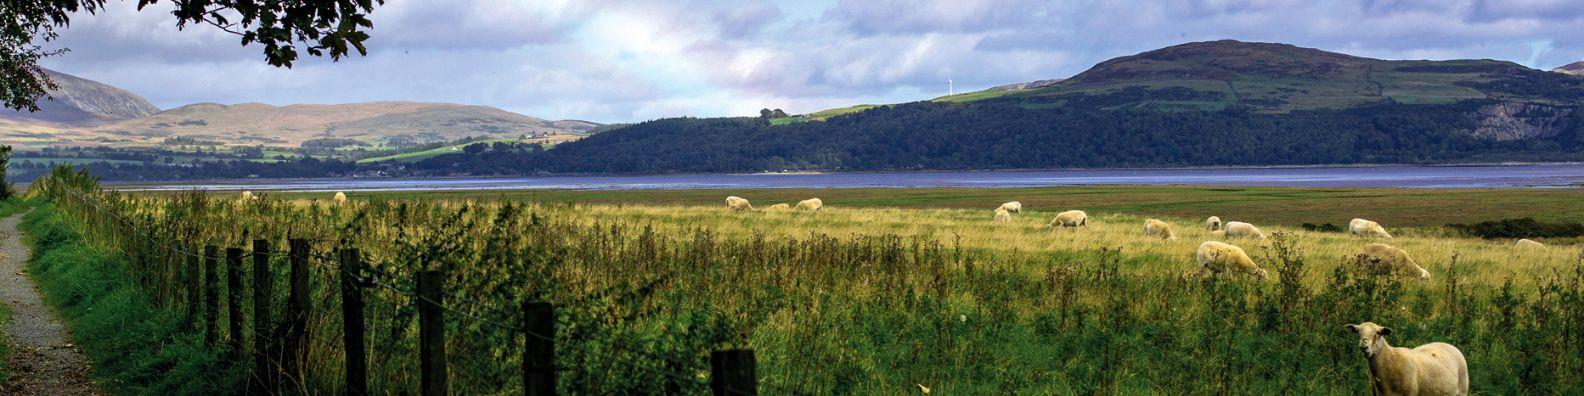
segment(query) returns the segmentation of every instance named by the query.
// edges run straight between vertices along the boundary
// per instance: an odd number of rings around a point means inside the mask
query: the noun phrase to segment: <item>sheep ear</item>
[[[1345,324],[1345,329],[1353,333],[1358,333],[1358,327],[1355,325],[1351,324],[1347,324],[1346,326]]]
[[[1387,327],[1382,327],[1378,334],[1383,336],[1387,336],[1391,335],[1392,331],[1391,328]]]

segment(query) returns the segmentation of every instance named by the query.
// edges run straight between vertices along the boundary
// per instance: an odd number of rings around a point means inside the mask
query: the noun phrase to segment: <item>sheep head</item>
[[[1373,358],[1380,350],[1388,345],[1384,338],[1392,333],[1391,329],[1371,322],[1365,322],[1357,325],[1351,324],[1346,325],[1345,328],[1359,337],[1358,346],[1367,358]]]

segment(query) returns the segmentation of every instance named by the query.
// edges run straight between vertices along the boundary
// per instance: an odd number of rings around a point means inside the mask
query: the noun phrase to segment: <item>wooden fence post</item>
[[[277,372],[272,361],[272,349],[270,345],[274,338],[271,332],[271,307],[273,287],[273,281],[269,266],[271,251],[270,241],[266,239],[255,239],[253,243],[253,272],[254,340],[255,357],[254,368],[254,385],[259,394],[273,395],[278,393],[273,380]]]
[[[427,270],[417,273],[417,283],[420,347],[421,394],[427,396],[439,396],[448,394],[448,385],[445,344],[445,325],[442,311],[443,297],[442,288],[443,274],[435,270]]]
[[[217,345],[218,332],[217,325],[219,309],[218,265],[219,257],[218,247],[214,245],[205,245],[204,250],[204,272],[203,276],[204,294],[204,341],[206,346],[213,347]]]
[[[733,350],[713,351],[711,355],[711,390],[714,395],[757,395],[757,381],[755,371],[755,359],[753,349],[734,349]]]
[[[295,381],[302,379],[301,364],[305,354],[306,320],[309,308],[308,273],[309,241],[302,239],[291,239],[289,256],[290,262],[288,302],[284,316],[281,359],[284,374]]]
[[[184,324],[189,329],[197,328],[198,319],[198,312],[202,299],[201,291],[200,287],[202,278],[202,273],[200,265],[200,258],[194,256],[190,254],[185,255],[186,267],[185,265],[186,275],[184,280],[187,284],[186,303],[186,312]]]
[[[349,395],[359,396],[367,394],[367,360],[364,337],[365,333],[364,303],[360,281],[362,274],[361,254],[359,248],[341,249],[339,257],[342,271],[340,276],[341,282],[345,359],[346,357],[346,388]]]
[[[556,335],[554,308],[550,303],[525,301],[522,308],[523,318],[522,326],[525,331],[525,347],[522,365],[525,394],[529,396],[545,396],[557,394],[557,379],[555,361],[554,339]]]
[[[243,299],[242,266],[244,250],[240,248],[226,248],[227,272],[227,307],[230,353],[233,358],[239,358],[245,351],[245,341],[242,332],[244,321],[241,304]]]

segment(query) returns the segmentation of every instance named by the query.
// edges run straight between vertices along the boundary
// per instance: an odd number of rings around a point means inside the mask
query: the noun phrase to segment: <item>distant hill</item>
[[[57,88],[48,91],[47,98],[41,98],[38,102],[41,111],[35,112],[0,110],[0,120],[15,124],[43,123],[74,127],[90,126],[142,117],[161,111],[145,99],[131,92],[101,83],[46,69]]]
[[[413,169],[434,173],[565,172],[615,173],[742,172],[796,170],[866,170],[1269,165],[1584,160],[1584,79],[1496,60],[1380,60],[1277,43],[1252,43],[1227,40],[1184,44],[1108,60],[1070,78],[1007,86],[906,104],[854,107],[786,118],[666,119],[624,127],[538,153],[493,153],[440,156],[415,163]]]
[[[1579,62],[1576,62],[1566,65],[1558,67],[1552,70],[1554,72],[1572,75],[1584,76],[1584,60]]]
[[[522,135],[582,135],[599,125],[582,121],[550,121],[514,113],[491,107],[437,103],[397,102],[368,102],[362,103],[328,105],[308,104],[281,106],[254,103],[231,105],[204,103],[183,106],[146,117],[98,127],[97,132],[129,139],[134,143],[157,143],[166,137],[181,136],[230,144],[251,145],[296,146],[310,139],[323,138],[353,139],[370,144],[384,144],[396,140],[423,141],[449,141],[465,137],[516,137]]]
[[[229,145],[295,147],[314,139],[349,140],[372,146],[386,145],[403,146],[418,143],[448,142],[467,137],[498,138],[536,137],[552,142],[571,140],[590,133],[601,124],[577,120],[550,121],[485,106],[407,102],[374,102],[324,105],[310,104],[281,106],[253,103],[230,105],[199,103],[161,111],[140,96],[122,89],[67,74],[48,71],[59,88],[49,92],[53,99],[40,101],[41,112],[0,111],[0,143],[29,148],[51,145],[83,145],[125,147],[157,146],[171,139]]]

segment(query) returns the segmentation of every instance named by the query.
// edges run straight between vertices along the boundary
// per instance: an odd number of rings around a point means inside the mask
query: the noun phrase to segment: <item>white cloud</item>
[[[130,89],[166,108],[196,102],[330,103],[375,100],[447,101],[495,106],[536,116],[618,122],[673,116],[753,115],[763,106],[803,112],[853,104],[918,100],[943,94],[945,79],[955,80],[960,91],[1006,83],[1069,76],[1105,59],[1190,41],[1226,38],[1281,42],[1380,58],[1491,58],[1518,61],[1534,67],[1552,67],[1584,58],[1584,3],[1560,0],[1378,0],[1342,1],[1257,0],[1135,1],[948,0],[706,1],[617,1],[406,0],[389,2],[375,12],[369,57],[343,60],[304,59],[292,70],[265,66],[259,47],[240,47],[238,37],[201,25],[178,31],[165,3],[140,13],[129,2],[112,2],[98,15],[78,15],[58,43],[75,51],[45,63],[49,67]]]

